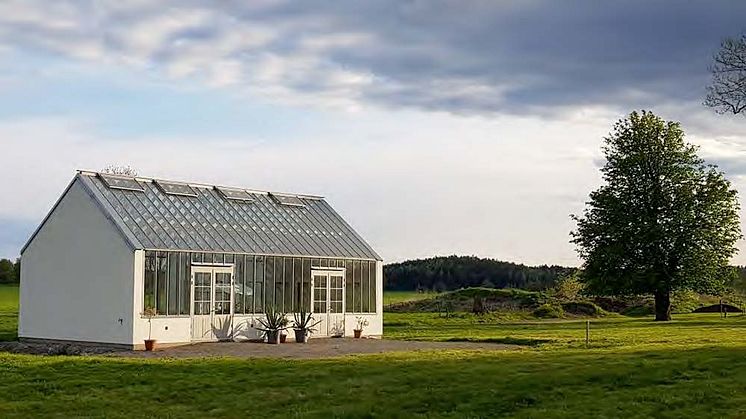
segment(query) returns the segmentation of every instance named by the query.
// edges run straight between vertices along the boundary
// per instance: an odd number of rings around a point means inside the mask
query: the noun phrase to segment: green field
[[[14,340],[17,336],[17,323],[18,293],[18,286],[0,285],[0,341]]]
[[[383,301],[384,306],[397,303],[409,301],[413,301],[425,299],[430,298],[437,294],[432,292],[402,291],[385,291]]]
[[[256,416],[279,417],[479,417],[492,416],[529,417],[650,417],[743,416],[746,412],[746,317],[734,316],[721,320],[718,315],[679,315],[674,322],[662,324],[645,319],[615,316],[591,321],[591,349],[585,349],[585,321],[515,321],[462,314],[446,319],[435,313],[391,313],[385,315],[386,337],[401,339],[516,341],[535,344],[513,352],[461,351],[419,352],[359,356],[321,360],[152,360],[97,357],[48,357],[0,354],[0,417],[67,416],[97,416],[120,417],[141,416],[203,417],[208,416],[237,417]],[[10,324],[15,324],[15,305],[4,304],[2,331],[7,338]],[[12,299],[15,291],[5,290],[3,300]]]
[[[571,348],[585,349],[586,320],[552,320],[506,321],[499,319],[492,320],[489,316],[478,316],[458,312],[453,318],[444,318],[435,313],[385,313],[385,333],[388,338],[445,341],[449,340],[511,342],[531,345],[540,350],[549,350]],[[732,315],[722,320],[717,313],[676,315],[672,322],[655,322],[651,318],[627,317],[617,315],[590,320],[590,348],[631,349],[666,347],[686,348],[708,346],[746,347],[746,315]]]

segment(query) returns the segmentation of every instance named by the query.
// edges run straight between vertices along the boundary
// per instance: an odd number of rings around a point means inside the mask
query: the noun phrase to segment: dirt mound
[[[744,312],[739,308],[729,304],[714,304],[707,306],[699,307],[692,312],[697,313],[719,313],[725,311],[729,313],[739,313]]]

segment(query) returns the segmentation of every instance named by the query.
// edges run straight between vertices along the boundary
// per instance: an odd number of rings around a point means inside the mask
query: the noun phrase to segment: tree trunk
[[[666,291],[656,291],[655,296],[655,321],[671,321],[671,311],[670,292]]]

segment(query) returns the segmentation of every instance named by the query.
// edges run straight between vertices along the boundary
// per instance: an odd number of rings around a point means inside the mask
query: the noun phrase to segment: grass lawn
[[[708,417],[735,416],[746,412],[746,350],[742,348],[711,347],[705,350],[667,349],[641,351],[575,350],[500,352],[420,352],[308,361],[253,360],[243,361],[229,359],[158,361],[68,357],[0,356],[0,416],[86,416],[129,417],[136,410],[138,416],[202,417],[206,416],[329,417],[477,417],[492,416],[531,417]]]
[[[384,313],[385,334],[388,338],[445,341],[450,340],[465,340],[531,344],[539,344],[538,349],[548,350],[566,348],[585,348],[586,320],[547,320],[513,321],[487,316],[480,317],[464,313],[458,313],[452,318],[446,319],[435,313]],[[723,320],[717,313],[675,315],[672,322],[654,322],[651,317],[633,318],[617,315],[590,320],[590,347],[595,348],[630,348],[655,347],[740,346],[746,347],[746,316],[732,315]]]
[[[540,345],[517,351],[492,352],[468,351],[413,352],[316,360],[241,360],[235,359],[157,360],[92,357],[48,357],[0,354],[0,417],[71,416],[245,417],[250,416],[285,417],[474,417],[497,416],[524,417],[653,417],[742,416],[746,413],[746,317],[735,316],[721,321],[717,315],[676,316],[676,321],[664,324],[617,316],[597,320],[592,323],[592,348],[584,349],[584,321],[507,321],[492,317],[479,319],[467,314],[444,320],[433,313],[393,314],[385,315],[385,333],[389,338],[506,340],[542,341]],[[11,322],[15,326],[15,305],[5,306],[1,333],[8,335]],[[5,301],[17,291],[0,290]]]
[[[438,294],[431,292],[403,291],[384,291],[383,302],[384,306],[396,303],[431,298]]]

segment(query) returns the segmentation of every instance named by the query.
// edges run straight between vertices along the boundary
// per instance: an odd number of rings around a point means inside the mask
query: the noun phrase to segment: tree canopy
[[[20,283],[20,259],[18,259],[14,262],[8,259],[0,259],[0,284],[7,283]]]
[[[650,112],[633,113],[616,123],[603,148],[606,162],[601,171],[604,184],[591,195],[582,216],[573,216],[578,228],[572,232],[572,241],[584,263],[583,279],[592,293],[611,295],[654,294],[657,320],[670,320],[670,293],[676,290],[691,290],[699,292],[717,292],[728,280],[728,261],[736,252],[735,242],[741,237],[740,230],[737,193],[716,167],[707,165],[696,154],[698,148],[684,141],[684,133],[678,123],[665,121]]]
[[[412,290],[423,289],[439,291],[452,290],[467,287],[483,286],[497,288],[518,288],[538,290],[553,287],[558,278],[573,272],[575,268],[570,268],[558,266],[545,266],[531,267],[523,265],[472,256],[450,256],[439,257],[388,264],[384,267],[385,288],[391,290]]]

